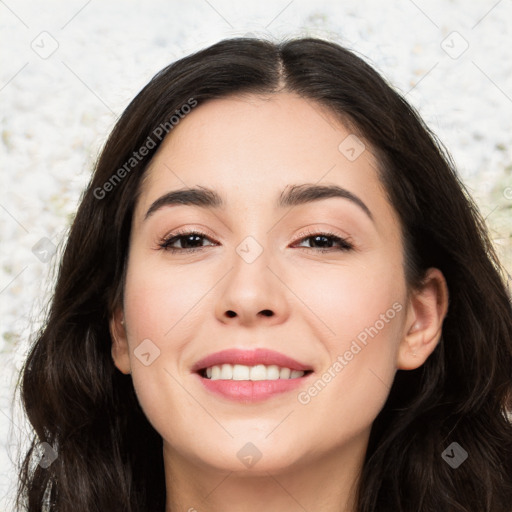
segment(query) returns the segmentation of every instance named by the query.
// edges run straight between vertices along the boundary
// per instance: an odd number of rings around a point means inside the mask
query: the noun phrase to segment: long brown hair
[[[400,218],[406,262],[404,273],[411,289],[419,284],[427,267],[438,267],[446,278],[451,298],[440,343],[424,365],[414,371],[398,371],[386,404],[374,422],[359,487],[358,512],[510,512],[512,505],[512,427],[510,419],[512,379],[512,311],[501,268],[483,221],[456,172],[452,160],[412,107],[361,58],[335,43],[313,38],[291,39],[278,44],[248,37],[222,41],[180,60],[160,71],[127,107],[114,128],[102,152],[71,227],[48,316],[32,348],[20,378],[23,405],[36,434],[19,473],[18,510],[40,511],[46,496],[49,511],[164,511],[165,487],[161,438],[146,418],[136,398],[131,378],[116,370],[112,360],[108,317],[122,300],[131,218],[144,172],[167,132],[172,133],[172,119],[192,99],[198,103],[236,93],[269,93],[285,89],[317,102],[352,125],[378,156],[380,177]],[[441,455],[454,442],[466,451],[469,457],[455,470]],[[57,457],[47,467],[37,464],[42,442],[54,448]],[[142,146],[151,147],[144,156],[133,157]]]

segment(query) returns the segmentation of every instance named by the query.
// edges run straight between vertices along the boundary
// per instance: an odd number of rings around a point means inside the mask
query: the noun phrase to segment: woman
[[[512,428],[511,424],[512,312],[500,266],[481,219],[447,155],[412,108],[363,60],[336,44],[306,37],[277,44],[256,39],[241,38],[222,41],[161,70],[128,106],[109,137],[72,225],[47,322],[33,347],[22,374],[22,398],[36,435],[20,473],[19,508],[36,512],[46,500],[47,510],[200,511],[308,510],[358,512],[413,511],[510,512],[512,500]]]

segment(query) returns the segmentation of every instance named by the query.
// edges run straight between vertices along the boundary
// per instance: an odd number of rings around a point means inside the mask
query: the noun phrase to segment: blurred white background
[[[54,269],[60,254],[61,244],[101,146],[120,113],[157,71],[176,59],[227,37],[251,34],[276,39],[287,36],[311,35],[332,39],[361,53],[413,104],[450,151],[463,178],[486,219],[497,250],[508,272],[512,273],[512,88],[512,0],[399,0],[383,2],[376,0],[293,0],[259,1],[197,0],[186,2],[155,0],[61,0],[0,0],[1,199],[0,203],[1,255],[0,280],[0,512],[13,510],[12,499],[16,478],[14,463],[30,432],[13,397],[13,387],[33,333],[40,325],[44,306],[50,297]]]

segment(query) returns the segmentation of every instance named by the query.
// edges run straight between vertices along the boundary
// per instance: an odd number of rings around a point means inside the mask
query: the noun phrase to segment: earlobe
[[[420,367],[434,351],[442,336],[442,325],[448,309],[448,288],[444,277],[441,271],[435,268],[430,268],[427,272],[421,288],[412,292],[409,307],[409,313],[405,327],[405,331],[398,350],[397,369],[410,370]]]
[[[123,374],[131,374],[131,366],[129,354],[129,347],[127,337],[127,332],[124,318],[124,314],[121,308],[118,308],[112,315],[110,319],[109,326],[112,341],[111,354],[115,365]]]

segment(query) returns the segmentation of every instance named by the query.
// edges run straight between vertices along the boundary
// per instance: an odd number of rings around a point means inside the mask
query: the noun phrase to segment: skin
[[[213,100],[197,107],[173,129],[152,160],[136,206],[132,228],[124,301],[111,318],[112,356],[119,371],[131,373],[139,401],[152,425],[162,435],[167,489],[167,510],[210,512],[260,512],[263,499],[267,510],[296,511],[313,510],[354,512],[354,493],[373,421],[383,407],[396,371],[418,368],[437,346],[448,302],[447,286],[439,269],[429,269],[423,288],[409,291],[405,281],[399,220],[377,176],[377,165],[369,146],[352,162],[337,147],[352,132],[320,106],[291,93],[281,92],[266,96],[249,95]],[[397,302],[402,310],[379,331],[307,405],[299,402],[296,395],[306,388],[275,396],[260,403],[236,403],[207,392],[190,369],[203,356],[228,348],[271,348],[312,366],[319,379],[364,329],[374,325]],[[278,210],[273,204],[285,186],[304,183],[341,186],[356,195],[370,208],[374,221],[353,201],[336,197]],[[143,220],[151,204],[166,192],[198,185],[215,189],[226,201],[225,209],[209,209],[188,205],[164,206]],[[208,237],[196,243],[196,252],[171,253],[159,247],[159,241],[179,229],[204,231]],[[330,231],[353,242],[353,250],[340,251],[335,240],[326,253],[304,229],[314,234]],[[250,234],[264,250],[251,264],[238,255],[236,247]],[[161,353],[148,367],[137,358],[134,351],[147,338]],[[263,455],[252,467],[246,467],[236,455],[250,441]],[[188,243],[182,238],[173,247]]]

